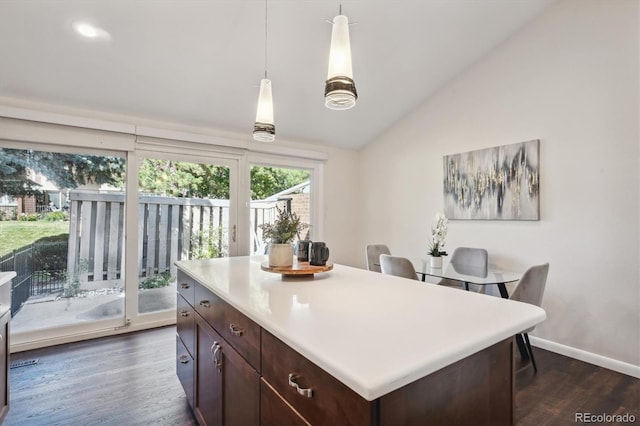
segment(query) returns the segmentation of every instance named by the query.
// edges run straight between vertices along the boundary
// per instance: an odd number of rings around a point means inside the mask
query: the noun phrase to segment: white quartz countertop
[[[257,256],[175,262],[178,267],[274,335],[367,400],[373,400],[518,333],[544,320],[547,314],[537,306],[382,274],[336,264],[332,271],[318,274],[312,279],[282,279],[281,275],[262,271],[260,265],[267,257]]]
[[[16,272],[12,271],[8,272],[0,272],[0,286],[8,282],[14,277],[16,276]]]

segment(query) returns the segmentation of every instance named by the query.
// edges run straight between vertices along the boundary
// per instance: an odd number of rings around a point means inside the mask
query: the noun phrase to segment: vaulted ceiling
[[[1,0],[0,5],[0,97],[12,98],[243,133],[251,140],[259,86],[265,67],[265,1],[253,0]],[[556,0],[346,0],[341,2],[318,0],[268,0],[267,7],[267,70],[272,81],[277,138],[306,141],[352,149],[359,149],[533,19]],[[354,76],[359,96],[356,107],[345,111],[328,110],[324,105],[324,94],[332,20],[341,6],[350,23]],[[84,40],[73,30],[73,23],[80,20],[91,22],[109,32],[109,40]]]

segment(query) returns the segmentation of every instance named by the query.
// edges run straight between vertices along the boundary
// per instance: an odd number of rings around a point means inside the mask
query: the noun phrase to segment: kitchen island
[[[513,335],[545,320],[545,311],[535,306],[372,272],[336,264],[332,271],[302,279],[288,278],[261,270],[262,256],[175,262],[178,268],[177,360],[178,374],[200,424],[368,424],[513,424],[514,360]]]
[[[10,349],[9,340],[9,325],[11,317],[12,279],[16,276],[16,272],[11,271],[9,272],[0,272],[0,423],[1,425],[8,413],[9,407],[9,388],[8,384],[9,372],[9,353]]]

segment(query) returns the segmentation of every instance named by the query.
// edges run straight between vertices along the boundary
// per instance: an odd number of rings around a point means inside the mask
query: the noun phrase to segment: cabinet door
[[[221,373],[222,361],[220,353],[220,346],[222,339],[206,322],[199,317],[196,317],[196,390],[195,407],[196,415],[200,424],[211,426],[223,426],[223,377]]]
[[[222,362],[224,405],[224,425],[260,425],[260,377],[256,370],[235,350],[231,347],[229,343],[223,340],[221,352],[223,356]]]
[[[9,358],[9,323],[11,314],[8,309],[0,319],[0,424],[2,423],[8,412],[9,406],[9,393],[8,380]]]
[[[256,370],[241,356],[211,327],[199,316],[196,320],[197,336],[197,375],[196,414],[200,422],[207,425],[259,425],[259,419],[260,377]]]

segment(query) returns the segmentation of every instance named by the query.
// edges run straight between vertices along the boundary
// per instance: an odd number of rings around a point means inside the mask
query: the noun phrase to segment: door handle
[[[211,348],[212,356],[212,360],[215,366],[220,373],[222,370],[222,360],[220,356],[221,347],[219,343],[215,340]]]
[[[229,329],[231,333],[235,336],[242,336],[244,331],[243,329],[232,323],[229,325]]]
[[[298,377],[295,374],[291,373],[288,376],[288,382],[289,386],[293,387],[297,392],[299,394],[307,398],[312,398],[313,396],[313,392],[312,388],[301,388],[297,382]]]
[[[235,225],[233,225],[232,230],[232,241],[235,242],[236,242],[237,226]]]

